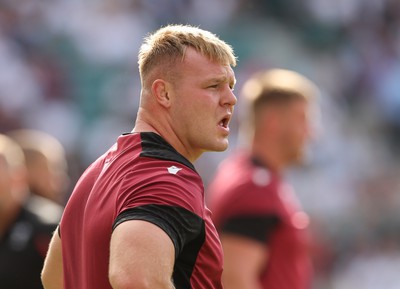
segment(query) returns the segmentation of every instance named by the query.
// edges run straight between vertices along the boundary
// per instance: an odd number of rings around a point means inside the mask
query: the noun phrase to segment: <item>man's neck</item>
[[[270,169],[270,170],[279,174],[285,169],[286,165],[282,158],[281,157],[280,150],[272,145],[260,144],[253,144],[251,152],[254,157],[255,157],[262,163]]]
[[[192,163],[193,163],[200,157],[201,153],[193,155],[186,149],[185,144],[181,142],[179,138],[175,133],[173,129],[168,125],[168,121],[162,122],[164,121],[157,119],[156,121],[152,116],[148,116],[148,112],[144,110],[139,110],[138,116],[135,123],[135,127],[133,128],[132,132],[153,132],[160,135],[166,141],[172,146],[182,155]]]

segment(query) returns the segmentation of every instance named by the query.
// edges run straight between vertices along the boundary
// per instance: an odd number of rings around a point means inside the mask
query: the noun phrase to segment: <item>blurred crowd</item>
[[[118,135],[132,130],[140,91],[139,78],[137,71],[137,53],[141,42],[146,33],[168,23],[189,23],[214,32],[233,46],[239,58],[236,74],[238,93],[244,80],[257,69],[277,67],[292,69],[304,74],[317,83],[321,91],[320,101],[321,111],[314,119],[318,135],[309,148],[309,158],[304,166],[292,169],[288,175],[311,218],[316,241],[313,248],[317,273],[314,289],[400,288],[400,280],[397,275],[400,269],[400,216],[397,212],[400,207],[400,43],[400,2],[396,0],[308,0],[304,1],[286,0],[204,0],[200,1],[188,0],[157,1],[151,0],[86,1],[68,0],[43,1],[0,0],[0,133],[6,134],[15,129],[32,129],[44,132],[56,138],[64,148],[68,164],[69,186],[73,185],[85,167],[113,143]],[[195,165],[207,184],[219,163],[227,153],[205,153]],[[237,122],[232,121],[231,150],[237,145]],[[64,195],[58,197],[59,203],[64,204],[70,191],[66,189]],[[242,110],[238,99],[237,114]]]

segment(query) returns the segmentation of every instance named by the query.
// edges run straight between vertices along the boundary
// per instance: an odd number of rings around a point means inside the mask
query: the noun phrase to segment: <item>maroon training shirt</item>
[[[243,152],[237,152],[221,164],[215,178],[210,185],[207,195],[210,208],[213,214],[213,220],[218,231],[247,237],[260,242],[268,247],[268,264],[259,277],[263,289],[303,289],[310,288],[310,284],[312,271],[310,255],[309,255],[308,217],[302,210],[290,186],[282,182],[280,176],[270,171],[259,162]]]
[[[87,169],[78,182],[65,209],[60,228],[62,243],[65,289],[111,289],[108,278],[109,249],[112,230],[121,223],[130,220],[145,220],[158,226],[166,232],[174,243],[176,255],[173,277],[173,281],[177,289],[189,288],[198,289],[221,289],[222,253],[219,239],[210,218],[210,212],[204,205],[204,190],[201,178],[195,170],[193,165],[157,134],[151,133],[134,133],[120,136],[116,144]]]

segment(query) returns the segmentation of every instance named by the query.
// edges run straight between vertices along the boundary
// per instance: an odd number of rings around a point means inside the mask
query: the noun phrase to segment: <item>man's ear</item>
[[[155,97],[158,103],[164,107],[169,107],[170,105],[169,86],[168,82],[162,79],[156,79],[152,84],[152,93]]]

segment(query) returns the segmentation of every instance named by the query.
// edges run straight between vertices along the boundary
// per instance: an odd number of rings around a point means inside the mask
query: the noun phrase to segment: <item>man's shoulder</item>
[[[177,151],[166,141],[160,136],[154,133],[141,133],[142,150],[140,155],[143,157],[148,157],[161,160],[172,161],[177,162],[189,168],[194,171],[195,171],[193,164]]]

